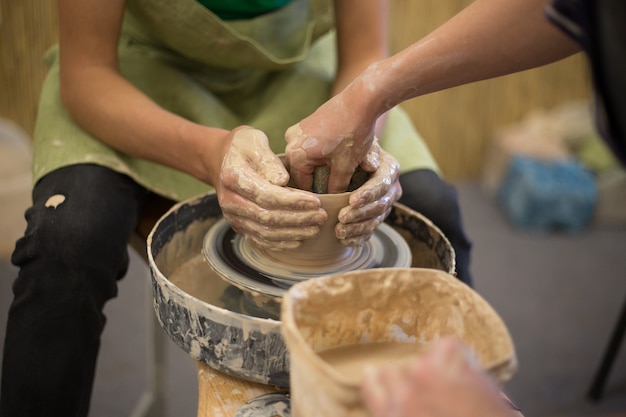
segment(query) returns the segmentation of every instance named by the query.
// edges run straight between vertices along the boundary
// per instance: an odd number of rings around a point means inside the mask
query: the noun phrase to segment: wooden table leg
[[[276,387],[247,381],[230,376],[215,370],[203,362],[197,361],[199,401],[198,399],[198,417],[212,417],[216,416],[227,417],[233,417],[239,408],[249,401],[259,396],[274,392],[281,391],[281,389]]]

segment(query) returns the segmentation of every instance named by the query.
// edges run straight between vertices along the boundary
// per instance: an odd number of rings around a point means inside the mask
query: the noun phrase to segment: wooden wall
[[[588,98],[590,89],[584,56],[580,55],[537,69],[455,88],[410,100],[402,105],[409,113],[416,126],[423,136],[447,178],[453,180],[476,178],[480,175],[484,155],[493,136],[494,129],[522,119],[533,109],[542,108],[546,109],[568,100]],[[390,20],[391,34],[391,51],[395,52],[424,36],[470,3],[472,0],[391,0]]]
[[[451,180],[477,177],[480,172],[482,160],[495,128],[523,118],[531,109],[552,107],[567,100],[587,97],[589,93],[585,62],[581,55],[543,68],[432,94],[406,102],[403,106],[409,113],[439,162],[444,173]],[[14,121],[32,135],[38,94],[45,72],[42,55],[57,39],[57,23],[56,0],[0,0],[0,116]],[[391,49],[396,51],[417,40],[469,4],[472,0],[391,0]]]
[[[42,59],[44,52],[57,40],[57,12],[55,0],[0,0],[0,117],[12,120],[22,127],[28,134],[32,134],[39,92],[45,74],[46,68]]]

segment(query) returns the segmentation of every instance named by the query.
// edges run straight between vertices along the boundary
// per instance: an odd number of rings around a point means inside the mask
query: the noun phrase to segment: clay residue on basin
[[[288,356],[280,331],[280,321],[255,317],[240,313],[238,301],[242,293],[226,283],[205,264],[201,250],[205,234],[222,216],[207,217],[207,212],[216,213],[217,200],[214,195],[199,198],[190,202],[180,203],[159,221],[148,238],[149,258],[152,275],[153,302],[159,322],[171,339],[193,358],[206,364],[219,371],[244,380],[282,387],[289,386]]]
[[[206,262],[201,254],[197,254],[175,269],[169,277],[170,282],[191,296],[210,305],[227,309],[239,313],[243,313],[239,300],[241,297],[241,291],[229,284],[215,273]]]

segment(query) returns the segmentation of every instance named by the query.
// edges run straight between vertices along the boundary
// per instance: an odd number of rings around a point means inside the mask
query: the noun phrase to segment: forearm
[[[335,0],[335,14],[337,29],[337,75],[333,93],[338,93],[370,65],[387,57],[388,53],[388,29],[387,25],[388,15],[388,0]]]
[[[62,80],[62,97],[64,104],[80,126],[102,141],[125,154],[162,164],[187,173],[209,184],[215,184],[220,166],[219,159],[210,160],[209,157],[223,155],[223,139],[228,132],[221,129],[204,127],[193,123],[162,108],[110,68],[93,66],[95,68],[83,68],[79,71],[74,71],[71,80]]]
[[[227,144],[224,138],[228,132],[220,129],[207,128],[190,122],[160,107],[123,77],[118,70],[117,50],[125,5],[125,0],[59,0],[60,85],[62,102],[77,123],[85,130],[100,140],[123,153],[162,164],[187,173],[210,184],[215,185]]]
[[[478,0],[427,36],[394,56],[373,65],[351,86],[347,96],[353,96],[352,101],[365,99],[368,104],[367,112],[377,115],[408,99],[456,86],[512,73],[554,62],[578,51],[578,46],[563,34],[544,17],[544,8],[547,0]]]

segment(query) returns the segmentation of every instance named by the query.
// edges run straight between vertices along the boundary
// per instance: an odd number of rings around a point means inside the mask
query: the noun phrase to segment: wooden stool
[[[238,410],[249,401],[262,395],[280,391],[280,389],[272,386],[251,382],[230,376],[215,370],[203,362],[197,361],[198,379],[198,417],[212,417],[217,416],[230,417],[234,417]]]

